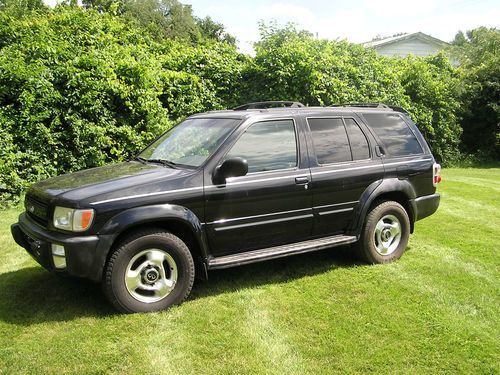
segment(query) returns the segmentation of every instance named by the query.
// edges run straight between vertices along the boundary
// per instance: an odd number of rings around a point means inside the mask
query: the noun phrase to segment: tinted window
[[[338,118],[317,118],[315,119],[308,119],[308,121],[312,136],[317,160],[319,164],[326,164],[347,161],[352,161],[351,153],[346,132],[342,119]]]
[[[297,166],[297,153],[296,138],[294,124],[292,120],[280,120],[276,121],[261,122],[251,125],[240,138],[225,158],[236,157],[241,157],[247,160],[248,164],[249,172],[254,172],[267,171],[290,168]]]
[[[402,156],[423,153],[422,149],[415,136],[408,126],[400,116],[395,114],[371,113],[363,115],[372,129],[376,133],[383,143],[388,154],[394,156]]]
[[[352,154],[354,160],[359,160],[368,159],[370,156],[369,149],[369,145],[367,140],[364,134],[357,123],[353,119],[345,118],[344,120],[351,148]]]

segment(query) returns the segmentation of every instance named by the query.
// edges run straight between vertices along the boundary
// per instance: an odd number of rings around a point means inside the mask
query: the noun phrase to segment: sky
[[[445,41],[451,41],[459,30],[466,31],[480,26],[500,27],[500,0],[380,0],[372,1],[364,0],[261,0],[180,0],[180,2],[191,5],[195,15],[202,18],[209,16],[216,21],[224,24],[228,32],[237,38],[239,49],[245,53],[253,54],[252,43],[259,40],[259,21],[270,22],[275,19],[280,26],[290,22],[295,23],[301,29],[308,30],[320,38],[335,39],[345,39],[357,43],[366,42],[377,36],[389,36],[399,33],[410,33],[419,31]],[[58,0],[43,0],[52,7]]]
[[[375,1],[361,0],[284,0],[280,1],[250,0],[243,1],[217,0],[181,0],[181,2],[192,5],[195,15],[202,18],[208,15],[213,19],[224,24],[228,32],[237,37],[240,51],[252,54],[252,43],[259,39],[258,21],[270,22],[275,19],[280,26],[290,22],[296,23],[298,27],[316,34],[321,38],[334,39],[344,39],[358,43],[368,41],[377,35],[388,36],[401,32],[410,33],[420,31],[445,41],[452,41],[458,30],[469,30],[479,26],[500,27],[500,0],[443,0],[439,1],[425,0],[406,1],[402,0],[379,0]]]

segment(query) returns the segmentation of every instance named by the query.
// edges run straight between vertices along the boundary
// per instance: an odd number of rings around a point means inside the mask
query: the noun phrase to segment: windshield
[[[204,163],[206,159],[215,152],[230,132],[241,120],[233,119],[209,118],[203,119],[188,119],[173,128],[163,135],[143,151],[138,157],[152,161],[163,161],[168,162],[172,165],[178,164],[190,167],[197,167]]]

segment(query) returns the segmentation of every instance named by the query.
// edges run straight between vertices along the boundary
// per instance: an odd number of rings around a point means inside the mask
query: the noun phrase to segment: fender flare
[[[100,278],[113,243],[125,231],[131,228],[161,221],[168,221],[180,223],[186,225],[191,231],[201,253],[204,268],[206,269],[206,260],[209,254],[208,242],[202,224],[196,215],[190,210],[182,206],[171,204],[162,204],[158,205],[151,205],[132,208],[121,212],[109,219],[99,231],[99,236],[106,239],[107,249],[101,249],[97,255],[96,260],[96,267],[101,273]]]
[[[368,186],[360,197],[359,203],[355,211],[355,220],[353,221],[353,225],[350,231],[359,237],[361,233],[365,218],[371,205],[377,198],[386,193],[403,193],[408,202],[410,221],[412,226],[415,219],[416,208],[415,199],[417,195],[413,187],[407,179],[389,178],[388,179],[378,180]]]

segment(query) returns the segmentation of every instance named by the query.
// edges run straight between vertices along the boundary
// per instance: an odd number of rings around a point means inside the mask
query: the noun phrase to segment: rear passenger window
[[[403,156],[422,153],[423,151],[417,139],[409,127],[400,116],[396,114],[380,113],[367,113],[363,114],[369,125],[381,140],[386,148],[387,153],[392,156]]]
[[[345,118],[344,120],[352,152],[353,160],[358,160],[369,159],[370,155],[369,150],[369,145],[365,135],[364,134],[357,123],[353,119]]]
[[[311,131],[317,160],[319,164],[327,164],[352,160],[347,133],[341,118],[313,118],[307,120]]]
[[[275,121],[259,122],[250,126],[235,144],[225,158],[238,157],[247,160],[249,173],[275,170],[291,168],[297,166],[297,150],[296,137],[294,123],[292,120],[279,120]]]

